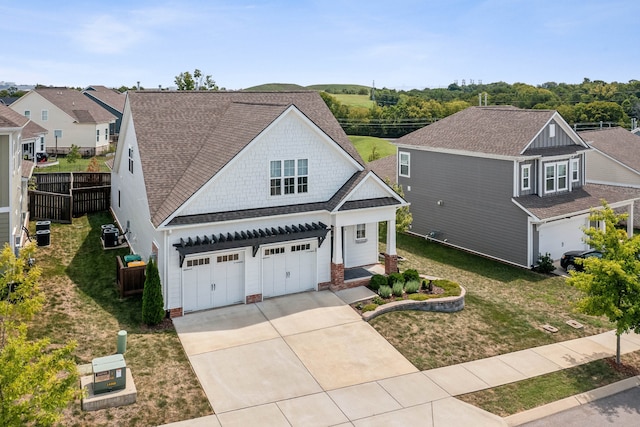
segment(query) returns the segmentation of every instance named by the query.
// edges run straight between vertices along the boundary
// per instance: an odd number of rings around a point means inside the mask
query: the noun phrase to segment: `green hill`
[[[368,95],[370,87],[365,86],[361,85],[351,84],[320,84],[316,85],[311,85],[306,88],[319,91],[324,91],[328,93],[335,94],[364,94],[364,90]]]
[[[244,89],[248,91],[269,92],[276,92],[295,91],[314,90],[296,84],[284,83],[268,83]]]

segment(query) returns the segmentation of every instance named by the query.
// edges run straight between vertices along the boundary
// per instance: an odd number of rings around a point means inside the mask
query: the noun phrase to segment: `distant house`
[[[29,121],[23,130],[21,138],[22,146],[22,155],[24,160],[36,161],[37,153],[43,153],[46,151],[45,146],[45,137],[48,131],[30,119]]]
[[[104,86],[94,85],[86,88],[82,93],[85,95],[108,111],[116,117],[116,121],[110,125],[109,133],[114,142],[119,134],[121,125],[123,112],[126,98],[126,95],[114,89],[110,89]]]
[[[48,153],[67,154],[72,145],[78,146],[82,155],[93,155],[100,154],[108,150],[109,146],[110,125],[116,121],[115,116],[77,90],[65,88],[47,88],[34,89],[21,97],[11,105],[12,109],[30,119],[47,130],[48,132],[45,138],[45,147]]]
[[[579,135],[593,148],[586,154],[587,170],[586,181],[593,183],[627,187],[640,188],[640,136],[620,127],[615,127],[596,130],[579,132]],[[634,224],[636,228],[640,227],[640,200],[634,204]]]
[[[372,161],[368,163],[368,167],[372,170],[381,178],[390,184],[397,184],[397,155],[392,155],[383,158]]]
[[[463,249],[523,267],[535,265],[540,254],[548,254],[557,261],[565,251],[585,248],[582,227],[589,226],[590,209],[599,207],[603,198],[613,207],[632,212],[634,201],[640,198],[640,191],[632,188],[586,183],[586,167],[585,154],[591,149],[555,110],[525,110],[512,107],[471,107],[398,139],[398,182],[404,189],[405,198],[410,202],[413,221],[410,232]]]
[[[26,237],[23,227],[28,224],[28,213],[26,195],[26,182],[33,168],[33,163],[22,160],[22,147],[21,134],[29,123],[28,119],[5,106],[0,106],[0,248],[7,244],[14,250],[24,245]]]
[[[121,131],[112,170],[112,210],[132,249],[145,258],[153,256],[157,259],[166,309],[175,317],[189,312],[238,303],[250,303],[281,295],[311,290],[339,289],[362,284],[362,268],[379,263],[378,222],[387,221],[385,271],[394,273],[398,267],[395,240],[395,211],[407,203],[367,167],[317,92],[238,92],[130,91],[127,95]]]

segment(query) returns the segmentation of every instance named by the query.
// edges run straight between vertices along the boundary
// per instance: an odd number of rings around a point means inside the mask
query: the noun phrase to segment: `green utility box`
[[[113,355],[96,358],[92,360],[92,365],[94,377],[93,388],[94,394],[98,394],[126,388],[126,365],[122,353]]]

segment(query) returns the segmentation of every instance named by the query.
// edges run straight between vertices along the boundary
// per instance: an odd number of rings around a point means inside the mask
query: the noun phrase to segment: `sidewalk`
[[[615,355],[616,333],[612,332],[557,343],[446,367],[403,374],[393,374],[373,380],[361,375],[361,381],[348,386],[334,385],[323,385],[322,376],[312,375],[319,383],[313,390],[266,400],[262,403],[246,404],[242,407],[222,409],[217,398],[216,415],[169,424],[173,427],[250,425],[271,426],[393,426],[448,427],[473,425],[480,427],[518,425],[520,420],[516,416],[505,419],[458,400],[456,396],[519,381]],[[326,318],[327,313],[307,308],[300,311],[290,306],[303,295],[280,301],[276,300],[249,308],[270,313],[264,306],[278,303],[292,312],[254,324],[253,328],[313,325],[320,318]],[[631,333],[623,335],[621,342],[622,353],[640,350],[640,335]],[[285,390],[288,385],[282,382],[282,375],[276,378],[254,373],[246,381],[258,381]],[[338,343],[343,351],[354,351],[362,360],[362,346],[349,340]],[[528,411],[527,420],[548,415],[558,406],[548,405],[538,410]],[[285,343],[294,351],[303,334],[298,331],[293,335],[284,334]],[[343,293],[335,293],[345,302],[362,297],[355,291],[349,290]],[[300,367],[314,374],[316,360],[303,358]],[[347,307],[324,307],[342,319],[347,315]],[[351,366],[352,361],[333,362],[334,373]],[[224,310],[213,311],[208,314],[227,315],[234,310],[249,310],[244,306]],[[334,330],[336,326],[324,327],[312,333],[316,340],[322,338],[319,334]],[[218,331],[215,340],[198,335],[199,342],[219,342],[220,336]],[[327,357],[320,354],[316,344],[313,350],[325,364]],[[351,376],[365,367],[353,365]],[[359,320],[353,323],[349,321],[345,325],[352,328],[361,324]],[[313,294],[314,299],[327,298],[332,295]],[[262,351],[260,357],[278,357],[278,354],[271,355]],[[227,387],[232,383],[216,376],[216,382],[223,381]],[[243,393],[255,394],[256,389],[246,388]],[[231,328],[228,332],[237,337],[238,329]],[[245,324],[242,329],[244,337],[249,331]],[[246,357],[234,350],[234,357]],[[249,403],[249,395],[245,395],[245,401]],[[180,341],[186,342],[183,333]]]

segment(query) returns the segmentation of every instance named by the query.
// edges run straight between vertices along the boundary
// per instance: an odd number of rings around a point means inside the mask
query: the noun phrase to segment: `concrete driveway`
[[[173,320],[184,348],[216,414],[360,384],[419,371],[410,363],[355,312],[330,291],[304,293],[267,300],[257,304],[241,305],[187,315]]]

